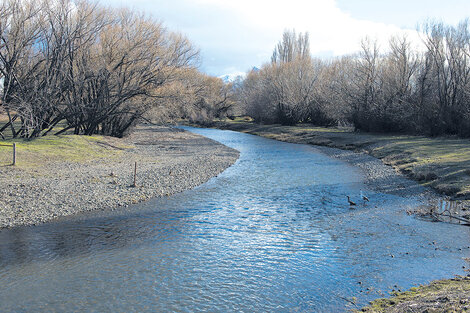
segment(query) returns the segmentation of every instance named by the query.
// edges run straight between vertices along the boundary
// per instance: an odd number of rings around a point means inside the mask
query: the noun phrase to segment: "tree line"
[[[382,52],[376,41],[366,38],[361,43],[361,49],[359,53],[326,61],[312,57],[309,51],[309,41],[308,34],[297,34],[293,31],[286,31],[273,53],[271,62],[263,65],[260,70],[250,71],[238,91],[239,101],[243,104],[245,111],[258,122],[290,125],[305,122],[326,126],[333,125],[351,125],[360,130],[378,132],[406,132],[433,136],[447,134],[454,134],[470,138],[470,32],[468,20],[464,20],[457,27],[433,21],[423,24],[418,30],[422,43],[422,48],[413,48],[410,40],[405,36],[395,36],[390,39],[386,52]]]
[[[0,137],[5,130],[11,131],[14,137],[32,138],[48,134],[56,128],[55,134],[71,131],[76,134],[101,134],[121,137],[138,122],[150,118],[166,119],[177,116],[195,119],[210,118],[222,113],[231,106],[229,97],[230,87],[223,84],[220,79],[210,77],[198,71],[199,52],[185,36],[169,30],[150,16],[128,9],[112,9],[84,0],[2,0],[0,4],[0,57],[1,93],[0,114],[7,115],[7,122],[0,126]]]

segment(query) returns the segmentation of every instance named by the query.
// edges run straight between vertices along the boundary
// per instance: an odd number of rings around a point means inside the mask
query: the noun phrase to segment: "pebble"
[[[239,158],[239,152],[210,139],[192,133],[169,127],[146,125],[146,128],[138,128],[129,136],[123,139],[110,138],[127,146],[132,147],[109,159],[105,158],[81,163],[75,162],[48,162],[33,170],[38,173],[32,176],[31,172],[17,167],[3,167],[0,171],[0,228],[43,223],[58,217],[75,214],[79,212],[95,210],[112,210],[117,207],[124,206],[162,196],[166,196],[194,188],[220,173],[233,164]],[[133,178],[134,161],[138,161],[137,178],[138,188],[130,188]],[[168,175],[171,169],[172,175]],[[21,211],[21,216],[17,215]]]

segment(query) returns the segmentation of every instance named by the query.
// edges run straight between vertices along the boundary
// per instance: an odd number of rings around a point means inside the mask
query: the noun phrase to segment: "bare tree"
[[[467,19],[455,27],[436,22],[425,23],[420,30],[425,48],[424,52],[412,49],[410,41],[404,36],[391,37],[388,52],[381,52],[376,41],[365,38],[361,43],[361,50],[358,54],[342,57],[326,62],[315,61],[308,54],[308,36],[296,35],[295,31],[285,32],[282,39],[275,48],[270,63],[264,65],[259,72],[248,74],[239,92],[239,97],[243,100],[247,111],[256,121],[289,124],[306,121],[322,125],[343,124],[348,122],[356,128],[366,131],[395,132],[414,132],[428,135],[457,134],[470,137],[470,25]]]
[[[219,78],[212,77],[201,73],[194,69],[185,69],[180,71],[178,79],[160,90],[161,105],[162,103],[164,108],[172,108],[164,113],[168,119],[172,119],[183,118],[203,124],[210,123],[216,118],[225,117],[235,104],[233,91],[231,84],[226,84]],[[158,114],[163,112],[153,112],[151,118],[159,117]],[[159,106],[159,110],[163,109]]]
[[[273,53],[271,60],[272,63],[285,63],[293,61],[299,58],[310,58],[310,48],[309,35],[307,31],[304,35],[301,33],[297,35],[295,30],[288,31],[286,30],[283,34],[282,40],[277,45]]]
[[[28,70],[22,67],[24,64],[28,64],[36,59],[34,47],[35,41],[39,38],[41,26],[44,21],[41,14],[41,3],[34,1],[27,1],[21,2],[13,0],[2,1],[0,5],[0,72],[3,78],[2,101],[2,106],[9,119],[8,123],[1,128],[0,132],[10,126],[13,136],[18,135],[13,123],[20,115],[24,120],[34,112],[22,111],[23,99],[16,96],[27,88],[24,84],[25,77],[30,74]]]
[[[4,81],[2,105],[11,120],[1,128],[11,127],[13,136],[32,137],[47,134],[61,121],[65,120],[68,125],[58,133],[73,129],[76,134],[88,134],[98,133],[116,136],[121,136],[159,101],[159,89],[175,79],[177,71],[182,68],[193,68],[198,62],[198,52],[184,36],[169,31],[151,18],[131,10],[110,10],[85,0],[45,0],[41,2],[11,0],[3,3],[0,15],[0,68]],[[16,119],[21,119],[21,128],[17,130],[12,122]]]

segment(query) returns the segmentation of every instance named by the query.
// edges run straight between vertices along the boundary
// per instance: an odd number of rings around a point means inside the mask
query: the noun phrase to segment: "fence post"
[[[16,143],[13,143],[13,160],[12,165],[16,165]]]
[[[133,187],[134,187],[138,186],[136,184],[136,178],[137,166],[137,162],[135,162],[134,173],[134,178]]]

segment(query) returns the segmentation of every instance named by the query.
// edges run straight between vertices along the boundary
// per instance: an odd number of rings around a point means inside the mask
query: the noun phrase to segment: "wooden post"
[[[136,178],[137,166],[137,162],[135,162],[134,173],[134,178],[133,187],[134,187],[138,186],[136,184]]]
[[[16,165],[16,143],[13,143],[13,160],[12,165]]]

